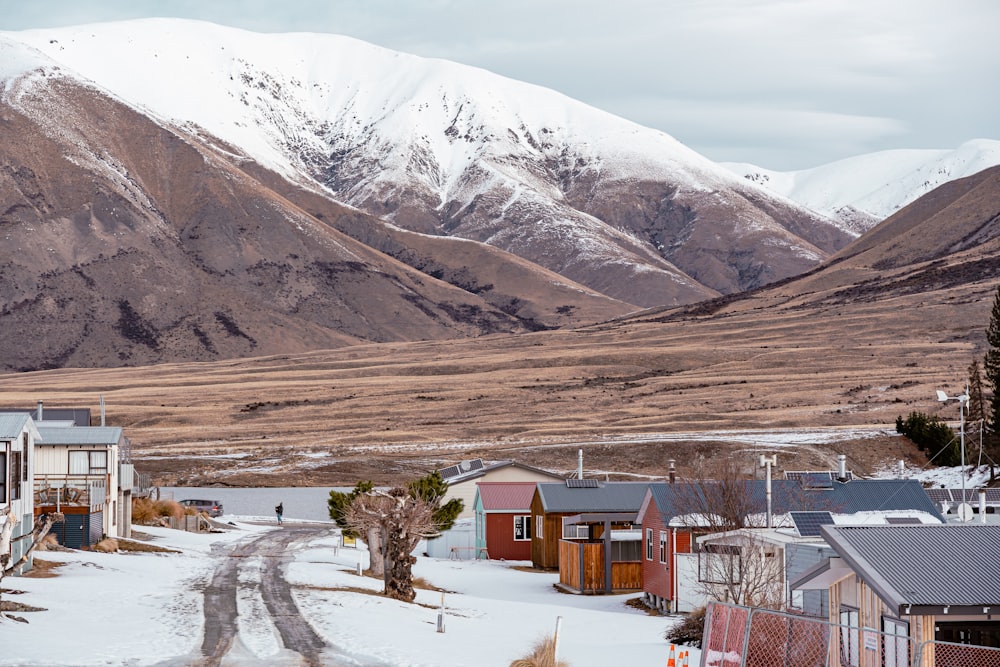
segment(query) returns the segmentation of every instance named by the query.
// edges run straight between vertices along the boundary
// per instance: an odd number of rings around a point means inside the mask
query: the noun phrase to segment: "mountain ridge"
[[[740,290],[802,271],[852,239],[824,218],[744,182],[663,133],[644,128],[551,91],[450,62],[417,58],[338,36],[309,34],[263,35],[196,22],[158,19],[6,34],[69,63],[82,74],[123,99],[173,123],[198,125],[267,167],[294,179],[312,179],[341,201],[415,231],[458,236],[489,243],[614,297],[645,305],[697,301],[713,291]],[[602,272],[615,273],[613,279],[595,279]]]

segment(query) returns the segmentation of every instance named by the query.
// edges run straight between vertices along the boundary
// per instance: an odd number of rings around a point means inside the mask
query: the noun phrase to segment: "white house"
[[[35,503],[39,511],[60,511],[66,516],[65,523],[54,526],[52,530],[64,545],[79,548],[92,546],[104,536],[125,538],[130,534],[131,514],[131,480],[126,480],[126,488],[119,482],[120,452],[125,442],[122,427],[93,426],[77,426],[71,421],[39,421],[37,428],[42,440],[36,449],[35,477],[34,481]]]
[[[0,528],[9,522],[14,522],[9,543],[0,545],[5,554],[9,554],[12,562],[19,560],[30,546],[30,537],[34,522],[34,507],[31,481],[33,477],[35,462],[35,445],[40,435],[30,415],[13,413],[0,413],[0,490]],[[30,569],[30,561],[21,570]]]
[[[463,501],[463,509],[458,519],[474,518],[474,503],[479,482],[546,482],[563,481],[564,476],[513,461],[504,461],[485,463],[480,459],[472,459],[438,470],[443,479],[449,485],[441,504],[443,504],[456,497]]]

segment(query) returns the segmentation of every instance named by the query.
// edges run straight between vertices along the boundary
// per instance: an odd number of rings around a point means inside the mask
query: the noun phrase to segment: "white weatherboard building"
[[[37,426],[42,439],[37,448],[34,487],[36,505],[43,511],[59,511],[66,516],[65,524],[56,524],[52,530],[64,545],[78,548],[91,546],[104,537],[127,537],[130,531],[131,517],[131,480],[126,480],[126,488],[119,482],[120,452],[125,441],[122,427],[90,426],[77,426],[68,421],[40,421]]]
[[[19,560],[29,548],[34,519],[32,481],[35,463],[35,443],[41,437],[29,414],[0,413],[0,530],[5,535],[8,522],[13,522],[9,542],[5,539],[0,549],[11,557],[11,563]],[[30,568],[30,561],[22,570]]]

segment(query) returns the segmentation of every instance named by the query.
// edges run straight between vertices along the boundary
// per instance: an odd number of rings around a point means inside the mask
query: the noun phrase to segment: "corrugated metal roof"
[[[53,427],[39,426],[38,430],[43,440],[38,445],[99,445],[118,444],[122,437],[122,427],[82,427],[78,426],[64,427]]]
[[[477,484],[478,490],[484,510],[501,512],[506,511],[529,511],[537,483],[533,482],[482,482]]]
[[[791,511],[826,511],[841,514],[852,514],[865,511],[915,510],[926,512],[944,522],[938,507],[930,498],[916,479],[886,479],[862,480],[856,479],[848,482],[833,481],[829,488],[806,488],[797,480],[772,480],[772,509],[775,514],[785,514]],[[698,497],[714,488],[712,482],[667,484],[662,482],[650,484],[651,493],[665,524],[679,514],[704,511],[706,503],[699,504]],[[764,480],[747,480],[744,485],[750,497],[746,508],[752,513],[766,512],[766,484]]]
[[[872,586],[887,603],[893,606],[908,605],[1000,606],[1000,525],[954,524],[924,524],[853,527],[841,526],[823,526],[822,531],[827,541],[867,584]]]
[[[538,483],[538,490],[545,512],[637,512],[641,506],[649,484],[644,482],[602,482],[600,486],[595,488],[572,488],[563,483]]]
[[[23,431],[26,422],[30,420],[30,416],[26,414],[12,413],[0,413],[0,438],[9,439],[18,438]]]

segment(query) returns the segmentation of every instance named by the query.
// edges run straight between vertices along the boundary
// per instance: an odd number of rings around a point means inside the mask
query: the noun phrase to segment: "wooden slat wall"
[[[612,586],[615,591],[636,590],[642,590],[643,584],[643,580],[642,563],[641,562],[616,562],[612,564]]]
[[[559,541],[559,577],[560,583],[578,590],[580,589],[579,545],[568,541]]]

